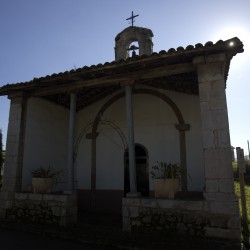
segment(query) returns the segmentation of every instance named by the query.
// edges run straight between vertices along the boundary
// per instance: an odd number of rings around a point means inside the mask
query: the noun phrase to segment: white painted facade
[[[149,171],[154,164],[158,161],[175,162],[180,164],[179,145],[179,133],[175,126],[178,122],[174,113],[168,104],[155,96],[144,94],[134,95],[134,112],[135,142],[144,146],[148,150],[149,164]],[[185,122],[191,125],[191,130],[186,132],[187,164],[188,172],[190,176],[189,181],[189,191],[202,191],[204,186],[204,172],[202,152],[201,123],[199,105],[199,97],[170,91],[160,90],[173,100],[182,112]],[[97,189],[106,189],[123,190],[124,180],[123,174],[124,164],[124,147],[118,133],[108,125],[99,125],[97,131],[99,134],[97,138]],[[83,136],[77,152],[77,159],[76,163],[77,171],[77,187],[80,189],[90,189],[91,157],[91,140]],[[126,122],[125,97],[112,104],[103,115],[102,120],[109,121],[117,125],[125,135],[127,135]],[[78,113],[78,135],[90,123],[94,120],[96,114],[102,106],[109,98],[107,98]],[[150,190],[153,190],[153,185],[151,177],[150,180]],[[91,127],[87,132],[91,133]]]
[[[31,172],[41,166],[45,167],[52,166],[54,170],[63,170],[60,180],[60,184],[55,188],[60,189],[64,189],[65,179],[66,181],[67,157],[68,129],[68,115],[69,113],[67,109],[39,98],[29,98],[27,105],[27,114],[25,134],[24,157],[23,164],[22,187],[23,191],[32,191],[31,180]]]
[[[28,101],[25,137],[24,157],[22,187],[23,191],[31,191],[31,171],[40,166],[46,166],[50,165],[57,170],[63,170],[59,185],[57,185],[57,189],[66,190],[68,131],[69,110],[39,98],[30,98]],[[168,104],[156,96],[145,94],[137,94],[133,96],[135,136],[135,142],[144,146],[148,150],[149,173],[152,166],[158,161],[163,161],[176,163],[180,163],[179,132],[175,127],[178,122],[176,115]],[[171,91],[159,90],[173,100],[180,110],[186,124],[190,124],[190,130],[186,132],[186,145],[187,167],[189,176],[188,185],[190,191],[203,191],[204,185],[204,166],[202,152],[201,122],[199,104],[199,96],[184,94]],[[96,190],[124,190],[124,155],[125,149],[118,131],[109,125],[101,122],[98,127],[97,131],[99,134],[96,140]],[[75,151],[76,155],[75,164],[75,188],[83,190],[91,190],[91,139],[86,139],[86,134],[91,133],[92,124],[98,112],[101,108],[112,96],[106,98],[77,112],[76,121],[76,143],[79,139],[79,144]],[[126,112],[125,97],[123,97],[111,105],[104,113],[101,120],[110,122],[118,127],[123,134],[127,137],[126,121]],[[149,178],[151,192],[153,189],[152,179]]]

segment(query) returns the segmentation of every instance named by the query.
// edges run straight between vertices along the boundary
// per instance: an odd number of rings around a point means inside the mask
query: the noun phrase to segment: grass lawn
[[[249,225],[250,219],[250,177],[246,178],[245,179],[245,186],[246,202],[247,212],[248,224],[244,226],[243,222],[242,225],[242,239],[243,241],[245,246],[249,247],[250,245],[250,239],[249,235],[250,229],[250,223]],[[235,191],[236,195],[240,198],[240,186],[239,181],[236,180],[234,183],[235,187]],[[241,217],[242,218],[241,200],[239,200],[240,207]],[[249,249],[248,247],[247,249]]]
[[[246,201],[248,216],[248,222],[250,222],[250,177],[249,173],[250,165],[250,161],[246,161],[246,167],[248,175],[245,174],[245,187]],[[237,167],[237,162],[233,162],[232,166],[235,174],[235,191],[236,195],[240,198],[240,185],[238,179],[239,177],[237,171],[238,165]],[[240,211],[241,209],[241,200],[239,200],[240,206]]]
[[[246,178],[245,179],[245,186],[246,200],[247,208],[248,216],[248,220],[250,223],[250,177]],[[235,183],[235,190],[236,194],[240,199],[240,188],[239,181],[236,180]],[[241,200],[239,200],[240,204],[240,210],[241,208]]]

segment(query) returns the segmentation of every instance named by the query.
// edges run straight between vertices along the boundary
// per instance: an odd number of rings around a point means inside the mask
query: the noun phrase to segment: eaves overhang
[[[35,78],[31,81],[5,85],[0,88],[0,95],[10,95],[17,92],[24,92],[28,95],[33,96],[38,96],[51,98],[55,95],[61,95],[74,92],[84,96],[84,92],[89,94],[92,100],[98,99],[98,92],[101,98],[105,93],[110,94],[117,90],[120,86],[130,82],[144,84],[148,86],[152,85],[164,87],[164,83],[175,91],[175,80],[177,78],[176,85],[182,83],[182,91],[197,94],[197,84],[191,84],[191,81],[196,81],[196,65],[193,64],[193,59],[197,57],[204,56],[204,57],[215,54],[225,54],[226,58],[224,70],[225,81],[227,78],[230,62],[233,56],[244,51],[242,42],[236,37],[225,41],[220,40],[216,43],[208,42],[204,45],[198,42],[195,46],[190,45],[185,48],[179,46],[176,50],[172,48],[167,51],[163,50],[158,53],[153,53],[149,56],[145,55],[132,57],[125,60],[116,61],[84,67],[39,78]],[[178,92],[178,85],[176,89]]]

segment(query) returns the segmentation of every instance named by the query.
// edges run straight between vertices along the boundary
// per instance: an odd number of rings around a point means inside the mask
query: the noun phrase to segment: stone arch
[[[185,131],[187,131],[191,128],[189,124],[185,124],[184,119],[181,112],[176,104],[169,97],[162,93],[156,90],[150,89],[134,89],[132,94],[147,94],[152,95],[158,97],[168,104],[172,109],[178,120],[178,124],[174,125],[179,132],[180,155],[180,163],[184,170],[182,181],[182,189],[187,192],[187,175],[186,152],[186,146]],[[125,92],[120,92],[107,101],[101,108],[97,114],[94,121],[92,128],[92,135],[91,164],[91,189],[94,194],[96,187],[96,145],[97,129],[102,117],[103,113],[115,102],[121,98],[125,96]]]
[[[92,128],[91,133],[88,138],[92,140],[91,153],[91,190],[94,191],[96,187],[96,137],[99,135],[96,133],[98,125],[107,125],[113,128],[116,132],[120,138],[122,142],[124,150],[127,148],[127,141],[126,137],[122,131],[119,126],[118,126],[114,123],[110,121],[98,119],[101,118],[101,115],[97,115],[94,121],[86,125],[81,131],[76,141],[74,148],[74,162],[76,162],[77,155],[79,146],[81,141],[83,137],[90,128]],[[112,99],[112,103],[108,102],[102,108],[98,113],[99,114],[103,113],[114,101],[119,99],[121,95],[118,95],[117,98]],[[92,205],[94,208],[94,197],[92,201]],[[76,164],[74,167],[76,168]]]
[[[127,147],[127,142],[126,138],[124,134],[120,128],[119,126],[118,126],[114,123],[110,121],[104,120],[100,120],[98,124],[101,125],[107,125],[113,128],[114,129],[121,139],[123,146],[124,149],[128,148]],[[95,122],[91,122],[82,129],[78,137],[77,138],[74,149],[74,159],[76,159],[78,153],[78,149],[81,141],[83,137],[87,132],[89,129],[93,127],[94,123]],[[92,137],[88,139],[92,139]]]

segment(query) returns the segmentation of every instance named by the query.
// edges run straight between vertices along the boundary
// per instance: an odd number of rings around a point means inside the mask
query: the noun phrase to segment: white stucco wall
[[[67,154],[68,132],[68,115],[69,111],[63,107],[59,106],[40,98],[31,98],[28,100],[27,115],[25,137],[24,157],[23,172],[22,187],[23,191],[31,191],[31,171],[41,166],[48,167],[50,164],[54,170],[61,170],[63,171],[56,189],[60,190],[64,189],[67,170]]]
[[[148,151],[149,163],[149,172],[155,161],[163,161],[180,163],[179,137],[179,133],[174,125],[178,123],[177,119],[173,111],[168,104],[155,96],[143,94],[138,94],[134,96],[134,113],[135,135],[135,142],[144,145]],[[199,106],[199,97],[170,91],[160,90],[173,100],[179,108],[184,118],[185,123],[190,124],[191,128],[186,133],[187,159],[187,166],[190,177],[189,182],[189,190],[202,191],[204,184],[204,172],[202,152],[201,124]],[[124,162],[124,148],[121,140],[116,131],[109,126],[105,125],[98,126],[97,149],[97,159],[96,168],[97,172],[96,181],[96,189],[106,189],[123,190],[124,180],[123,174]],[[86,134],[82,138],[78,148],[76,161],[77,175],[77,184],[79,189],[90,189],[91,163],[91,140],[86,138]],[[104,113],[102,119],[116,124],[127,137],[126,122],[125,98],[121,98],[110,106]],[[89,124],[94,120],[95,116],[102,106],[111,96],[90,106],[78,112],[78,135]],[[150,177],[150,189],[153,189],[152,181]],[[90,133],[91,127],[85,132]]]

